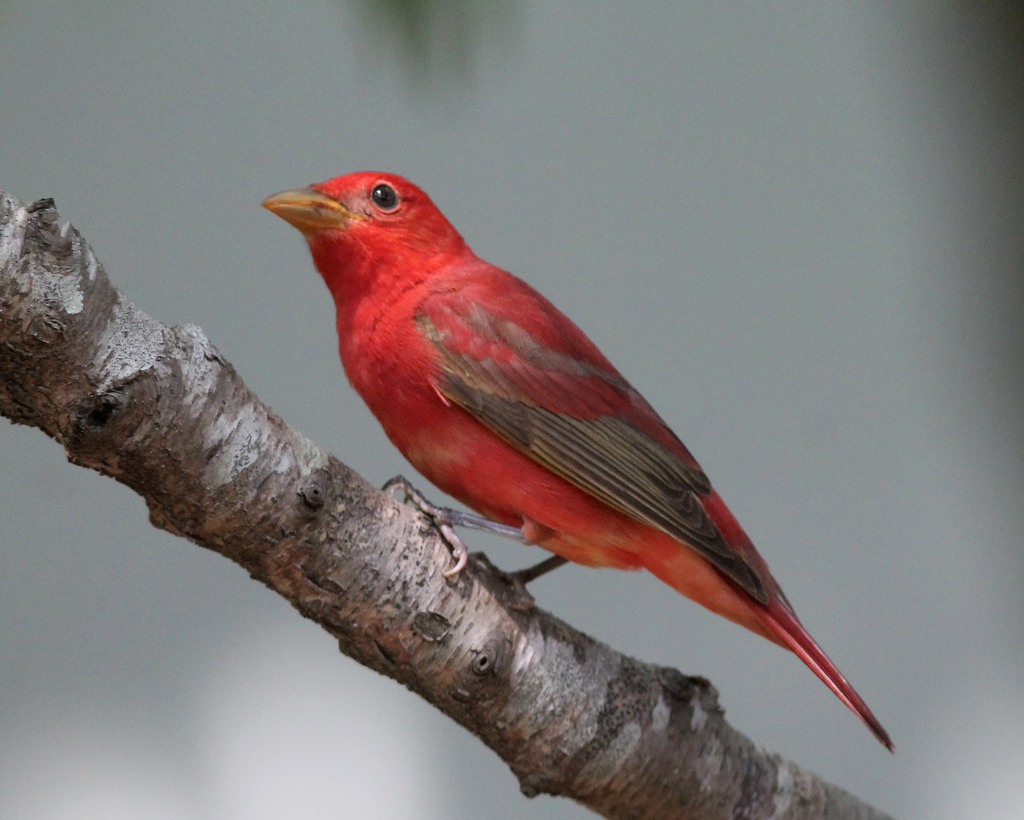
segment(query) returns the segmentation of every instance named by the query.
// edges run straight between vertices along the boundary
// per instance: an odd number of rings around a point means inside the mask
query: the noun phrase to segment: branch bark
[[[89,246],[46,199],[29,205],[0,193],[0,411],[14,422],[38,427],[63,445],[70,461],[117,479],[145,497],[153,524],[230,558],[338,639],[342,653],[406,685],[477,736],[508,763],[528,797],[543,792],[572,798],[607,818],[767,818],[812,820],[886,817],[840,789],[753,743],[726,723],[714,687],[706,680],[631,659],[571,628],[540,608],[521,611],[507,578],[479,554],[453,582],[441,573],[452,564],[448,548],[427,520],[377,489],[285,423],[255,396],[196,326],[167,327],[138,310],[112,286]]]

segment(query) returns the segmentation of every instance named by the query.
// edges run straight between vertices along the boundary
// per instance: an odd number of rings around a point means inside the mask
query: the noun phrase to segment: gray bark
[[[714,688],[708,681],[627,657],[577,631],[538,607],[523,612],[507,578],[480,554],[454,580],[441,575],[452,563],[449,549],[426,518],[380,491],[285,423],[255,396],[196,326],[167,327],[138,310],[112,286],[88,245],[47,200],[27,205],[0,193],[0,412],[14,422],[38,427],[63,445],[70,461],[113,477],[145,497],[153,524],[232,559],[337,638],[343,653],[410,688],[474,734],[508,763],[528,796],[544,792],[569,797],[609,818],[774,818],[792,820],[886,817],[847,793],[755,744],[726,723]]]

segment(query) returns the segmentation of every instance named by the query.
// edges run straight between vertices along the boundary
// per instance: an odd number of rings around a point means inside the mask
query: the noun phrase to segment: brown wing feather
[[[441,368],[436,387],[447,399],[464,409],[507,442],[548,469],[618,511],[666,533],[701,553],[705,558],[759,602],[767,603],[769,596],[759,576],[727,542],[703,508],[698,496],[707,495],[712,489],[705,475],[626,419],[612,414],[582,419],[542,407],[531,398],[539,392],[523,383],[555,379],[562,374],[546,372],[535,362],[516,357],[500,363],[492,357],[478,358],[452,349],[446,342],[449,336],[437,328],[429,316],[419,316],[420,327],[439,352]],[[616,373],[613,377],[631,390]],[[588,378],[602,375],[588,372]]]

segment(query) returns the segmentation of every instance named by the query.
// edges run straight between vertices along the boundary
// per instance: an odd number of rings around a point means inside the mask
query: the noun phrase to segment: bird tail
[[[891,753],[895,749],[887,732],[858,694],[781,599],[773,596],[766,607],[758,607],[761,617],[768,629],[799,657],[862,721],[874,735]]]
[[[798,620],[762,560],[750,544],[746,558],[759,567],[768,587],[768,602],[763,604],[726,577],[695,551],[680,549],[678,541],[669,536],[659,534],[645,536],[644,567],[682,594],[715,612],[794,652],[864,723],[880,742],[892,751],[894,746],[888,734],[864,702]],[[745,536],[740,529],[738,537],[749,545]]]

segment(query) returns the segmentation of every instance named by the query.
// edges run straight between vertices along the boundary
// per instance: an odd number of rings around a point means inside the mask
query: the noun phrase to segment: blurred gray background
[[[1024,817],[1024,550],[1024,356],[1023,18],[1014,4],[788,2],[784,3],[344,2],[337,0],[38,0],[0,3],[0,188],[27,200],[50,195],[93,245],[114,283],[142,309],[168,323],[198,322],[246,380],[284,418],[378,484],[406,467],[345,381],[337,359],[332,307],[299,233],[258,206],[265,195],[358,169],[395,170],[422,184],[480,255],[532,282],[575,319],[689,444],[771,565],[807,625],[891,731],[898,751],[891,757],[796,658],[710,614],[645,575],[567,567],[534,585],[539,605],[629,654],[712,678],[733,723],[752,737],[901,818]],[[521,797],[511,773],[477,741],[404,690],[345,659],[326,635],[226,560],[149,527],[143,501],[112,481],[67,464],[59,447],[36,430],[0,424],[0,818],[584,818],[592,815],[566,800]],[[536,551],[472,537],[500,564],[515,569],[537,559]]]

